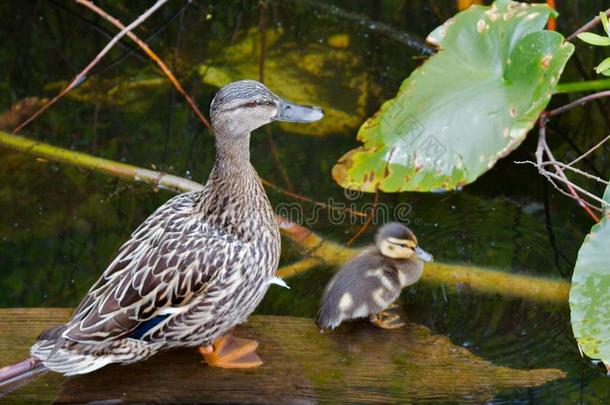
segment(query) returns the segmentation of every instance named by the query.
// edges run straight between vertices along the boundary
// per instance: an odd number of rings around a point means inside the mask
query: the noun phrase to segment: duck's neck
[[[244,235],[248,233],[253,221],[273,222],[273,213],[258,175],[250,162],[249,144],[250,134],[240,135],[231,134],[227,136],[216,136],[216,156],[214,166],[206,184],[202,198],[199,205],[200,211],[209,221],[217,222],[219,226],[229,229],[235,234]],[[264,225],[256,223],[257,227]]]
[[[216,137],[216,157],[215,166],[229,166],[232,164],[237,166],[242,165],[249,165],[250,161],[250,133],[242,133],[238,134],[218,134]]]
[[[236,191],[235,188],[240,189],[243,193],[243,187],[248,186],[252,181],[259,182],[258,177],[250,162],[250,133],[243,134],[218,134],[216,137],[216,153],[214,166],[210,175],[209,181],[219,182],[223,184],[222,190],[232,193]]]

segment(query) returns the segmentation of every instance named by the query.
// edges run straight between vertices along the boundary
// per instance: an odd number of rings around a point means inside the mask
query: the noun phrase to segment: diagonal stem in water
[[[211,129],[209,122],[202,113],[190,95],[189,95],[175,76],[167,66],[152,50],[149,46],[140,39],[137,35],[130,31],[126,35],[137,44],[159,67],[171,82],[179,93],[183,96],[198,119],[209,129]],[[118,20],[88,0],[75,0],[80,4],[88,8],[118,28],[124,30],[125,26]]]
[[[70,84],[56,96],[44,105],[25,121],[12,131],[14,133],[18,133],[40,115],[86,79],[86,76],[93,68],[112,48],[119,40],[144,21],[164,4],[169,0],[158,0],[155,4],[147,10],[129,25],[125,27],[116,35],[112,39],[80,73],[76,75]]]
[[[469,286],[475,291],[529,299],[538,302],[567,303],[569,283],[561,279],[550,279],[460,265],[436,262],[428,264],[421,281],[450,286]],[[141,182],[178,192],[192,191],[202,188],[201,184],[180,177],[143,168],[57,147],[5,132],[0,131],[0,145],[15,150],[35,156],[131,181]],[[304,273],[319,264],[337,267],[361,251],[322,238],[304,226],[292,222],[282,217],[276,217],[283,235],[299,246],[306,260],[278,269],[278,275],[288,277]]]

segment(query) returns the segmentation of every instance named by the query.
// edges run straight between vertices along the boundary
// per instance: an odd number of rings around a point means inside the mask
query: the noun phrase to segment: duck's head
[[[374,240],[382,255],[395,259],[411,259],[416,257],[425,262],[429,262],[433,260],[433,256],[418,246],[417,238],[411,230],[403,224],[397,222],[394,222],[383,225],[378,231]]]
[[[218,135],[218,132],[239,135],[249,134],[256,129],[273,121],[281,121],[307,123],[320,120],[323,116],[322,110],[318,107],[300,105],[286,101],[274,94],[263,84],[253,80],[242,80],[223,86],[215,96],[211,105],[211,120],[214,130]]]

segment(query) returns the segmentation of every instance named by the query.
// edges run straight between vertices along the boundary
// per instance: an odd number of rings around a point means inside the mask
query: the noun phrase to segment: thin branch
[[[584,171],[561,162],[543,162],[544,167],[545,166],[550,165],[555,165],[555,164],[559,166],[563,169],[572,171],[573,172],[588,178],[596,181],[607,186],[610,182],[607,181],[597,176],[591,174]]]
[[[171,82],[179,93],[183,96],[198,119],[209,129],[212,129],[209,123],[189,94],[185,90],[182,85],[163,61],[150,49],[151,48],[132,32],[128,32],[127,36],[137,44],[159,67]],[[121,22],[88,0],[75,0],[80,4],[88,8],[105,19],[118,28],[124,30],[125,28]]]
[[[555,128],[546,128],[555,133],[562,138],[562,140],[576,152],[578,157],[584,153],[571,137],[560,131]],[[590,118],[587,113],[587,115],[583,116],[582,122],[578,125],[579,133],[585,134],[587,128],[590,129]],[[583,164],[589,167],[596,175],[601,177],[602,175],[595,165],[594,162],[587,158],[583,160]]]
[[[555,116],[566,112],[579,106],[581,106],[591,101],[602,98],[610,96],[610,90],[604,91],[596,93],[583,97],[568,104],[550,111],[546,112],[547,117]]]
[[[544,168],[544,154],[546,153],[552,162],[557,162],[546,142],[546,122],[549,116],[545,111],[539,116],[539,136],[537,148],[535,153],[537,166],[540,174],[544,175],[555,187],[556,185],[551,180],[551,176],[548,176],[549,172]],[[587,212],[587,214],[597,222],[599,222],[599,218],[592,210],[589,203],[582,199],[580,195],[576,191],[574,185],[569,180],[559,166],[555,164],[553,166],[559,175],[561,181],[565,184],[569,191],[571,197],[576,200],[581,207]]]
[[[571,199],[575,199],[574,195],[566,191],[557,184],[549,174],[550,172],[543,170],[544,171],[540,171],[540,176],[541,175],[547,179],[547,180],[557,191]],[[596,207],[588,202],[583,200],[582,202],[588,206],[592,208],[599,209]],[[516,162],[516,163],[521,164],[527,164],[531,163],[535,166],[538,166],[534,163],[529,161],[524,161],[520,162]],[[563,180],[562,183],[563,185]]]
[[[601,141],[582,155],[575,159],[571,162],[566,165],[568,166],[572,166],[589,155],[604,144],[606,142],[610,139],[610,135],[606,137]]]
[[[574,195],[564,190],[560,187],[557,184],[553,179],[560,181],[563,184],[567,184],[564,178],[555,173],[543,169],[539,170],[540,174],[546,178],[553,186],[558,191],[567,196],[574,199]],[[579,187],[570,182],[571,185],[582,192],[586,195],[604,205],[608,205],[609,204],[594,195]],[[582,199],[578,202],[584,204],[593,209],[597,210],[601,212],[603,210],[585,200]],[[537,163],[530,161],[515,161],[515,164],[530,164],[534,166],[538,167]],[[543,162],[542,165],[550,165],[554,166],[559,165],[566,165],[559,162]]]
[[[577,30],[572,34],[565,39],[570,42],[574,40],[577,36],[579,34],[583,32],[591,30],[593,28],[599,24],[601,20],[599,16],[597,16],[590,21]],[[610,16],[610,9],[607,9],[604,13],[608,16]]]
[[[603,205],[608,205],[604,200],[600,198],[580,187],[570,182],[570,186],[574,189],[579,191],[579,192],[596,201]],[[556,180],[563,182],[564,184],[568,185],[565,179],[565,177],[553,172],[546,171],[546,175]],[[579,202],[586,205],[591,208],[603,212],[603,210],[593,205],[585,200],[581,199]],[[598,223],[600,218],[596,218]],[[551,163],[554,165],[556,163]]]
[[[592,212],[585,200],[583,200],[576,190],[583,192],[590,195],[594,198],[597,198],[583,189],[577,186],[570,181],[562,170],[555,163],[554,167],[559,179],[562,180],[572,195],[576,198],[578,202],[585,210],[597,223],[601,220],[596,214]],[[553,162],[557,162],[545,139],[543,139],[543,145],[545,152]]]
[[[94,21],[86,18],[69,7],[66,6],[67,2],[59,0],[50,0],[50,3],[71,16],[76,18],[89,26],[94,30],[104,36],[108,40],[113,38],[114,34],[98,24]],[[138,48],[124,41],[120,41],[116,44],[126,50],[125,56],[133,54],[137,59],[144,63],[147,60],[145,56],[138,49]]]
[[[164,4],[169,0],[157,0],[155,4],[141,15],[128,26],[123,28],[97,55],[72,81],[68,86],[31,116],[25,121],[12,131],[14,133],[18,133],[41,114],[62,98],[69,92],[85,80],[87,75],[91,70],[112,48],[119,40],[132,30],[143,22]]]
[[[429,55],[436,53],[436,49],[428,45],[422,40],[416,36],[403,31],[398,30],[390,25],[383,22],[371,20],[368,16],[344,10],[334,5],[330,5],[323,1],[309,0],[283,0],[286,2],[305,6],[319,11],[321,15],[326,17],[344,20],[354,24],[365,30],[380,34],[416,50],[422,54]]]
[[[310,203],[321,208],[339,211],[343,211],[351,215],[362,217],[367,217],[366,213],[348,208],[338,207],[318,201],[302,195],[297,194],[293,192],[283,189],[276,185],[265,179],[261,179],[261,182],[266,186],[284,195],[294,198],[294,199]]]
[[[363,225],[353,237],[347,242],[347,246],[351,246],[355,240],[357,240],[366,230],[372,221],[374,216],[375,216],[375,212],[379,202],[379,198],[380,194],[378,189],[376,189],[375,196],[372,209],[368,216],[366,221]]]

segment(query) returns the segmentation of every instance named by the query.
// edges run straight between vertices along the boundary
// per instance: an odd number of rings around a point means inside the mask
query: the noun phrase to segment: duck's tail
[[[39,360],[32,357],[15,364],[0,368],[0,398],[6,395],[22,385],[28,382],[29,379],[41,373],[49,371],[40,360]]]

